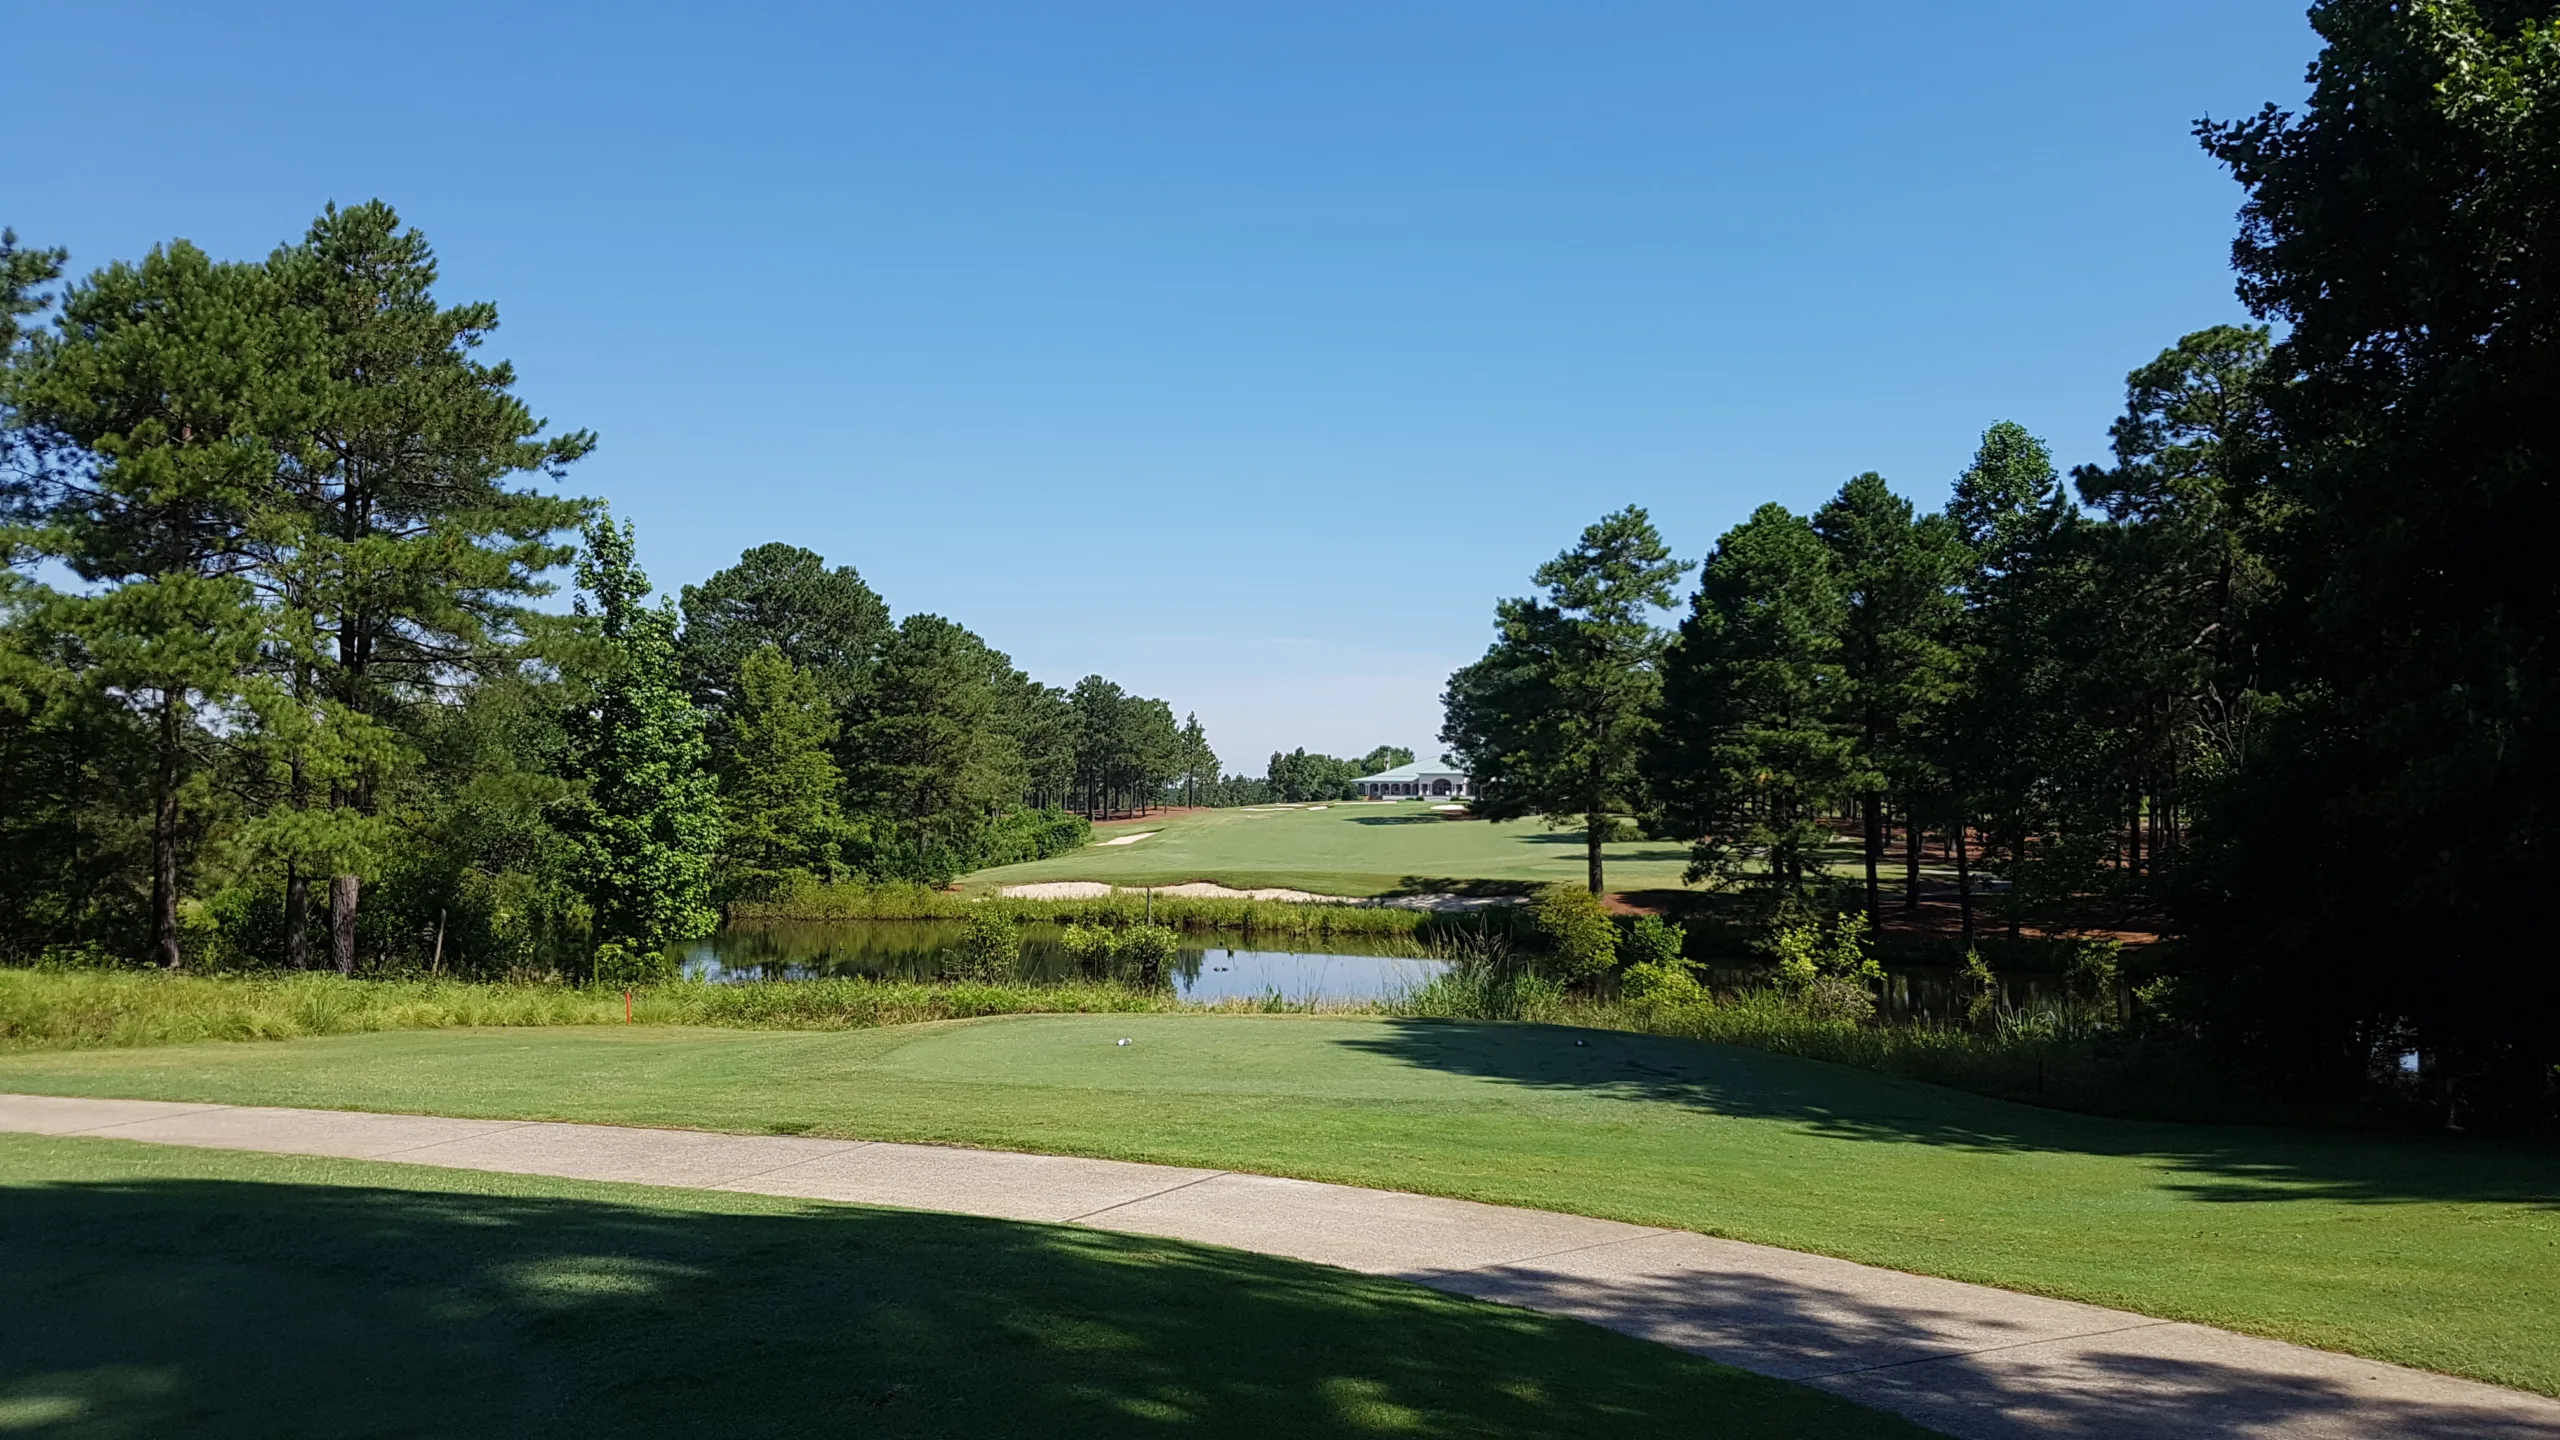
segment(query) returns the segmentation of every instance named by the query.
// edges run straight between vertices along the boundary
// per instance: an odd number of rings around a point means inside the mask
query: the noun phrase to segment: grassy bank
[[[648,1025],[341,1035],[283,1043],[37,1051],[0,1055],[0,1090],[578,1120],[965,1144],[1083,1154],[1380,1186],[1677,1227],[2204,1322],[2560,1394],[2560,1151],[2438,1137],[2132,1122],[2022,1105],[1786,1055],[1652,1035],[1534,1025],[1365,1016],[1034,1015],[818,1033]]]
[[[429,980],[349,980],[330,973],[243,979],[121,971],[0,970],[0,1051],[159,1046],[207,1041],[275,1040],[386,1031],[476,1027],[619,1026],[626,1022],[626,991],[598,987]],[[639,987],[629,993],[628,1019],[639,1024],[784,1029],[848,1029],[1028,1012],[1121,1013],[1179,1009],[1172,993],[1097,983],[941,983],[849,978],[711,985],[678,983]]]
[[[1034,900],[940,890],[917,884],[841,884],[808,887],[769,900],[733,902],[727,909],[731,919],[741,921],[912,920],[957,919],[992,910],[1028,923],[1131,925],[1149,920],[1181,930],[1288,936],[1358,935],[1399,937],[1420,934],[1436,920],[1430,913],[1394,907],[1120,894],[1089,899]]]
[[[1169,1241],[945,1215],[355,1162],[0,1136],[0,1267],[13,1303],[0,1307],[0,1430],[54,1435],[517,1435],[590,1436],[1089,1436],[1186,1427],[1208,1435],[1366,1436],[1388,1431],[1479,1436],[1919,1437],[1918,1428],[1826,1396],[1584,1325],[1312,1265]]]

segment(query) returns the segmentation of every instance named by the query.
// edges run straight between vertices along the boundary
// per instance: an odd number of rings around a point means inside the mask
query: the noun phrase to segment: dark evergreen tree
[[[2359,1083],[2377,1053],[2420,1048],[2450,1105],[2471,1116],[2560,1110],[2560,971],[2549,965],[2548,858],[2559,841],[2560,573],[2546,551],[2560,513],[2560,462],[2549,420],[2560,377],[2560,83],[2551,0],[2445,5],[2319,0],[2310,16],[2324,42],[2304,110],[2200,127],[2204,142],[2248,191],[2234,254],[2243,300],[2283,331],[2259,388],[2276,454],[2267,473],[2281,522],[2268,547],[2282,602],[2258,627],[2278,704],[2199,830],[2198,885],[2181,912],[2196,934],[2189,988],[2223,1030],[2327,1088]]]
[[[1850,691],[1841,664],[1844,606],[1835,559],[1807,520],[1768,503],[1719,541],[1664,665],[1662,723],[1647,756],[1657,796],[1668,822],[1694,842],[1691,878],[1759,879],[1791,894],[1820,881],[1829,834],[1818,822],[1827,802],[1860,789],[1865,780],[1853,734],[1842,722]]]
[[[1646,805],[1638,763],[1654,731],[1664,637],[1651,612],[1670,606],[1686,565],[1673,559],[1643,510],[1631,506],[1587,527],[1577,545],[1540,568],[1533,577],[1546,597],[1504,600],[1497,606],[1497,639],[1484,658],[1453,676],[1444,695],[1444,741],[1460,755],[1477,790],[1476,811],[1492,820],[1534,815],[1579,823],[1584,833],[1588,887],[1596,895],[1604,890],[1603,846],[1620,818]]]

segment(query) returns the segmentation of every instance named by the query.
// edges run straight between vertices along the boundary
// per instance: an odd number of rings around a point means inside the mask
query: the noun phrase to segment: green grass
[[[1291,1435],[1917,1437],[1926,1432],[1842,1401],[1595,1328],[1314,1266],[1174,1242],[952,1216],[351,1162],[170,1149],[114,1141],[0,1138],[0,1432],[71,1437],[909,1435]]]
[[[1109,827],[1075,854],[976,872],[964,879],[971,890],[1041,881],[1088,880],[1138,886],[1210,881],[1240,888],[1283,887],[1329,894],[1365,896],[1436,887],[1447,881],[1495,881],[1529,885],[1585,879],[1585,852],[1579,832],[1548,830],[1536,821],[1444,820],[1422,803],[1339,803],[1320,810],[1217,809],[1170,816],[1161,823]],[[1677,887],[1689,857],[1685,845],[1643,840],[1606,846],[1609,885],[1616,890]],[[1151,829],[1151,837],[1121,846],[1102,842]]]
[[[2331,1132],[2180,1126],[2058,1113],[1782,1055],[1613,1031],[1375,1018],[1131,1015],[1030,1017],[829,1033],[711,1031],[658,1027],[378,1034],[286,1042],[0,1055],[0,1089],[880,1137],[1079,1153],[1377,1185],[1669,1225],[2240,1329],[2560,1394],[2560,1156],[2547,1147]]]

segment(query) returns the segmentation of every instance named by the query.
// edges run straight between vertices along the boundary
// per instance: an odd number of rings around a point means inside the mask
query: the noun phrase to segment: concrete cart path
[[[2429,1440],[2560,1440],[2560,1402],[2501,1388],[2208,1328],[1671,1230],[1559,1214],[1230,1172],[894,1143],[221,1105],[0,1095],[0,1130],[372,1160],[935,1210],[1182,1239],[1323,1263],[1603,1325],[1771,1376],[1812,1384],[1968,1440],[2055,1436],[2140,1440],[2222,1436]]]

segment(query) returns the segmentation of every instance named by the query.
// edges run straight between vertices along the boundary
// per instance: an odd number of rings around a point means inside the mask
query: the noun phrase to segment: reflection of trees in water
[[[726,927],[714,937],[688,945],[683,955],[692,971],[710,979],[798,979],[859,976],[920,980],[941,977],[959,949],[964,926],[957,921],[830,921],[826,922],[776,922]],[[1208,977],[1213,990],[1220,969],[1241,956],[1278,957],[1305,962],[1307,973],[1297,985],[1281,987],[1293,999],[1299,989],[1317,988],[1338,999],[1366,998],[1365,987],[1345,994],[1336,960],[1420,957],[1422,952],[1409,941],[1392,937],[1327,937],[1318,949],[1297,950],[1282,944],[1249,944],[1239,935],[1236,944],[1184,943],[1163,970],[1161,980],[1188,992]],[[1015,978],[1038,982],[1097,977],[1137,982],[1134,968],[1109,963],[1099,975],[1067,946],[1065,925],[1025,925]]]

